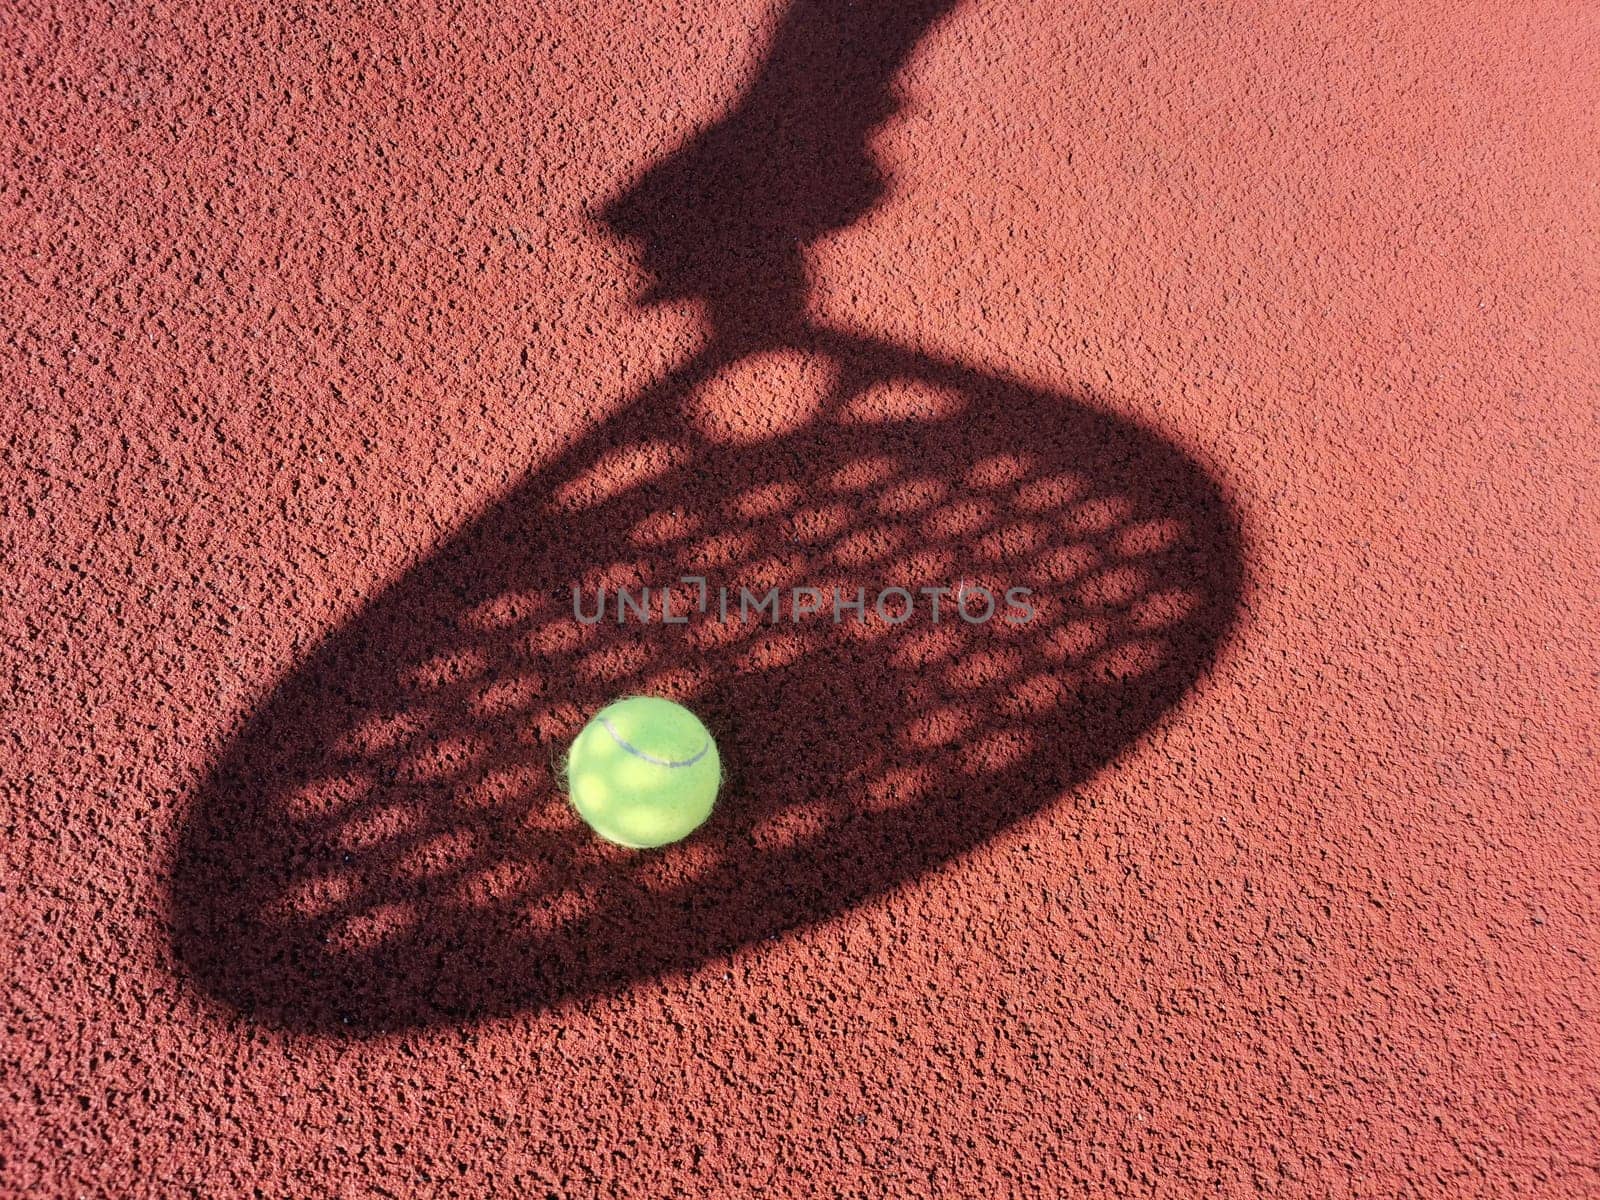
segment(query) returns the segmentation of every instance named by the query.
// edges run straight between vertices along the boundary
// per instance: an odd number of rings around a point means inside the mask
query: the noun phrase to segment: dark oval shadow
[[[815,331],[782,361],[821,365],[826,399],[803,425],[756,439],[749,429],[719,441],[683,415],[740,362],[692,364],[510,492],[315,650],[248,721],[197,796],[174,866],[173,929],[180,962],[205,992],[263,1022],[300,1030],[360,1032],[438,1024],[535,1009],[713,959],[739,946],[831,916],[947,861],[1043,806],[1062,802],[1169,711],[1211,661],[1233,618],[1242,577],[1239,538],[1218,484],[1169,441],[1085,402],[861,338]],[[560,753],[590,713],[612,698],[639,691],[673,695],[696,708],[719,738],[727,779],[712,821],[686,844],[642,855],[601,844],[576,820],[556,782]],[[823,614],[773,625],[697,613],[684,625],[576,621],[570,588],[580,583],[592,612],[595,583],[662,586],[686,574],[759,592],[776,585],[866,590],[869,621]],[[871,598],[886,585],[931,586],[959,581],[1033,588],[1034,620],[973,623],[927,612],[893,626],[871,614]]]

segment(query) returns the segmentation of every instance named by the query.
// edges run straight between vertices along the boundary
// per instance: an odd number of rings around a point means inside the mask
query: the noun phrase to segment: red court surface
[[[4,702],[0,882],[7,983],[0,1039],[0,1194],[23,1196],[1600,1197],[1600,615],[1600,460],[1600,14],[1592,4],[1123,5],[864,0],[636,5],[45,5],[9,0],[1,10]],[[640,855],[595,841],[560,794],[561,752],[598,706],[635,691],[682,699],[715,731],[727,775],[712,821],[677,847]],[[663,585],[690,574],[722,586],[865,594],[863,619],[579,621],[572,590]],[[869,599],[883,586],[1031,589],[1030,620],[889,619]]]

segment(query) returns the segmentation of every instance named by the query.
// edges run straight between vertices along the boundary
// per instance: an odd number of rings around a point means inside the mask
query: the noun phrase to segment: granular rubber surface
[[[1600,1196],[1600,615],[1600,427],[1600,14],[1591,4],[1095,5],[876,0],[664,5],[34,5],[1,11],[4,697],[0,901],[8,979],[0,1038],[0,1194],[23,1196]],[[606,700],[645,691],[689,703],[716,734],[726,781],[711,821],[681,845],[641,855],[596,841],[560,794],[561,753]],[[721,590],[782,597],[777,619],[720,615]],[[653,621],[618,607],[650,586]]]

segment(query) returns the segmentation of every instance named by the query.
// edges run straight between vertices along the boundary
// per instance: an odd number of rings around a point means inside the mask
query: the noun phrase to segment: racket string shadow
[[[314,651],[240,731],[198,797],[175,867],[174,926],[181,961],[204,991],[266,1023],[315,1031],[380,1031],[533,1010],[712,960],[740,946],[827,918],[947,861],[1066,794],[1125,750],[1180,699],[1217,651],[1237,603],[1240,558],[1228,508],[1212,479],[1166,440],[1084,402],[871,341],[822,331],[792,352],[832,362],[850,384],[802,426],[763,440],[715,443],[677,415],[720,364],[681,377],[677,396],[655,391],[509,493]],[[694,707],[717,736],[727,775],[716,813],[692,840],[656,853],[633,854],[594,840],[567,805],[559,784],[560,753],[593,711],[629,693],[664,694]],[[664,587],[688,575],[707,578],[711,602],[679,623],[576,619],[572,589]],[[718,618],[717,587],[787,597],[779,620]],[[963,620],[948,596],[937,623],[920,588],[961,586],[997,597],[989,621]],[[864,600],[863,613],[792,615],[793,587]],[[904,621],[899,594],[878,613],[875,597],[898,585],[920,606]],[[940,416],[905,415],[912,400],[943,396]],[[1027,587],[1027,621],[1002,597]],[[856,402],[869,392],[884,411],[863,417]]]

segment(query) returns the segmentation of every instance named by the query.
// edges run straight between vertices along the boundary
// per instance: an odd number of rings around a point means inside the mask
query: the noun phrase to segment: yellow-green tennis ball
[[[679,841],[699,827],[710,815],[721,778],[719,754],[711,734],[691,711],[667,699],[633,696],[610,704],[593,717],[574,741],[567,758],[566,775],[571,802],[587,824],[604,839],[633,849],[655,848]]]

